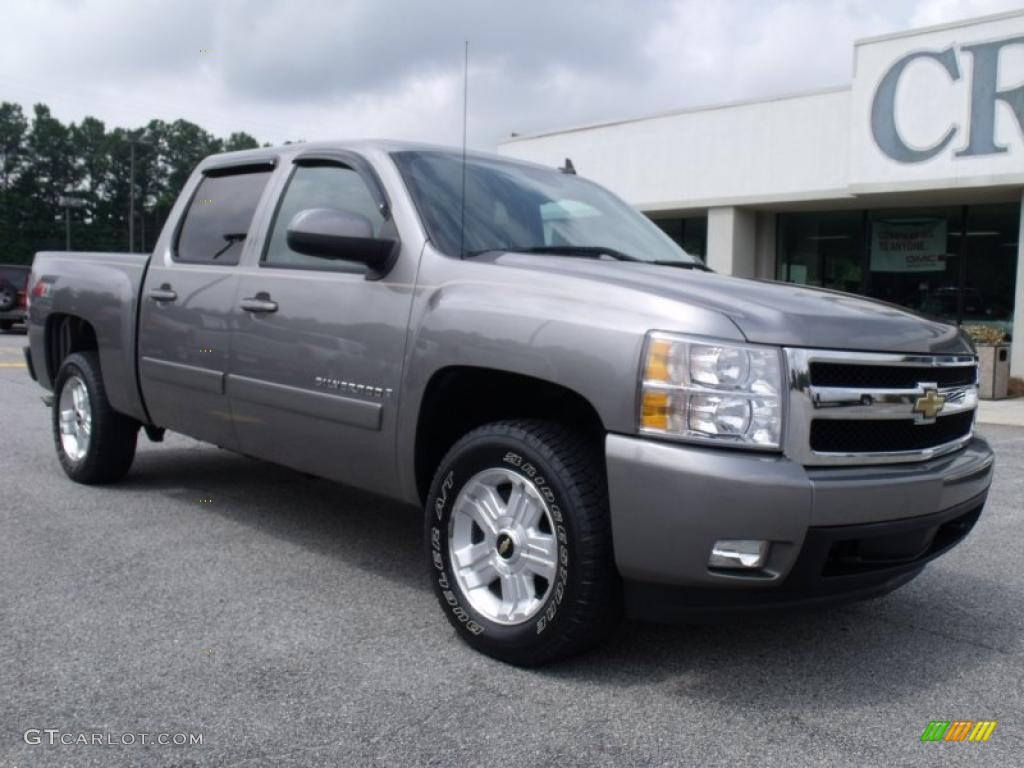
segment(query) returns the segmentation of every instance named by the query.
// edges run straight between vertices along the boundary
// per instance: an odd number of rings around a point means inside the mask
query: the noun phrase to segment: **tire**
[[[5,312],[14,309],[17,302],[17,296],[18,292],[16,287],[9,281],[5,279],[0,279],[0,312]]]
[[[63,362],[55,380],[52,414],[52,427],[55,445],[60,462],[66,474],[74,481],[85,484],[99,484],[117,482],[128,472],[134,459],[139,423],[115,411],[108,401],[101,376],[98,355],[93,351],[70,354]],[[74,434],[74,440],[64,441],[73,436],[62,434],[62,410],[66,416],[65,421]]]
[[[442,610],[463,639],[473,648],[499,660],[519,666],[535,666],[580,653],[600,643],[616,625],[622,609],[621,583],[614,565],[603,458],[598,446],[562,425],[542,421],[518,420],[492,423],[468,433],[452,447],[437,469],[426,505],[426,543],[431,579]]]
[[[8,320],[2,320],[0,323],[0,331],[8,332],[13,326],[14,321]]]

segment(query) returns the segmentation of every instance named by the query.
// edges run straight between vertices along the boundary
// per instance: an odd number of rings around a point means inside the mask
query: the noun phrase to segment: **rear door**
[[[292,251],[286,243],[286,227],[297,212],[311,208],[335,208],[367,217],[378,236],[399,239],[384,190],[375,172],[360,155],[338,151],[300,154],[293,162],[261,254],[247,254],[241,273],[228,384],[241,452],[358,486],[381,489],[395,484],[394,436],[402,362],[418,252],[402,250],[393,269],[381,279],[368,279],[366,267],[351,261],[315,258]]]
[[[139,371],[141,388],[148,413],[154,424],[228,448],[237,447],[225,385],[231,338],[230,329],[238,287],[238,268],[255,212],[273,169],[266,164],[210,171],[203,175],[193,192],[180,224],[168,243],[160,242],[150,264],[141,296],[139,343]]]

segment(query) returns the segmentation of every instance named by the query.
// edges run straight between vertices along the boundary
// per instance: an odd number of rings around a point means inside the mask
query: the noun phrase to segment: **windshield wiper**
[[[598,257],[606,255],[616,260],[622,261],[639,262],[643,260],[612,248],[597,246],[552,245],[548,246],[510,247],[490,248],[466,252],[463,258],[470,258],[493,253],[518,253],[563,255],[600,258]]]
[[[698,261],[689,262],[676,260],[649,260],[639,258],[613,248],[597,246],[551,245],[526,247],[492,248],[468,252],[464,256],[469,258],[491,253],[531,253],[575,256],[600,258],[605,255],[619,261],[658,265],[712,272],[710,268]]]
[[[613,248],[601,246],[546,245],[545,245],[513,250],[526,253],[548,253],[556,255],[561,255],[591,257],[599,257],[605,255],[619,261],[639,262],[643,260]]]
[[[671,260],[654,260],[645,262],[661,266],[666,266],[710,272],[713,271],[703,263],[698,261],[690,262]]]
[[[223,235],[223,238],[227,241],[226,245],[214,254],[210,259],[214,260],[220,256],[233,245],[238,242],[244,241],[246,238],[246,233],[228,233]]]

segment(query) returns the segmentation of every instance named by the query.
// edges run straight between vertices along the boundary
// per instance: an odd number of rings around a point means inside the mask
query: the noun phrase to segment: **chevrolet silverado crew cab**
[[[32,268],[29,310],[29,371],[51,394],[53,442],[65,473],[80,484],[113,482],[130,470],[140,429],[156,441],[169,429],[233,451],[408,502],[423,510],[426,565],[443,612],[470,646],[511,663],[536,665],[598,643],[621,615],[685,621],[735,611],[821,604],[881,595],[909,581],[966,535],[980,515],[992,477],[993,454],[974,433],[978,371],[973,346],[958,329],[883,303],[836,292],[718,275],[675,245],[650,221],[606,190],[569,172],[480,154],[389,141],[295,145],[216,155],[200,163],[180,194],[152,255],[39,252]]]

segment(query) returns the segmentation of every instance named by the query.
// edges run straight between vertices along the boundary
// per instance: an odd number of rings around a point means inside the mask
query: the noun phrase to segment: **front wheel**
[[[537,421],[506,421],[485,425],[462,437],[443,459],[433,482],[426,509],[426,533],[431,576],[439,601],[450,622],[471,646],[491,656],[516,665],[531,666],[576,654],[600,642],[615,624],[621,610],[621,585],[613,563],[606,485],[601,454],[593,442],[558,424]]]
[[[107,399],[100,371],[98,355],[92,351],[71,354],[63,361],[55,380],[52,422],[54,440],[59,460],[66,474],[74,481],[85,484],[114,483],[126,474],[134,459],[139,424],[136,421],[114,410]]]

